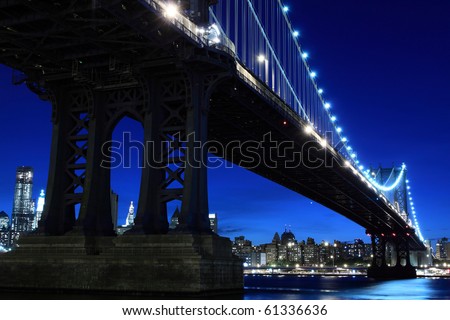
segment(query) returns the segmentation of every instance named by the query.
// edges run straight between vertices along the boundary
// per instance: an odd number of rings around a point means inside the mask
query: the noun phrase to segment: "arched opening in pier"
[[[137,212],[144,152],[143,141],[143,128],[141,123],[125,115],[115,126],[112,134],[111,153],[111,211],[113,223],[119,235],[132,227]]]

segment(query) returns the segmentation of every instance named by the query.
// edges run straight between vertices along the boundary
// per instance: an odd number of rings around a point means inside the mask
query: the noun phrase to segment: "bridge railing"
[[[190,37],[194,41],[202,45],[206,45],[206,43],[202,37],[198,33],[198,28],[196,24],[192,22],[192,21],[182,14],[170,14],[167,9],[170,4],[170,2],[159,0],[137,0],[146,4],[154,11],[162,13],[168,19],[172,22],[175,27],[176,27],[186,35]]]
[[[307,53],[302,50],[298,40],[299,33],[293,29],[287,16],[286,8],[282,4],[280,0],[269,1],[265,0],[230,0],[222,1],[212,7],[211,22],[220,25],[222,30],[235,46],[236,57],[241,63],[264,83],[283,101],[313,128],[324,139],[333,147],[339,146],[338,150],[342,155],[356,166],[359,163],[353,150],[347,146],[347,140],[343,135],[342,130],[338,125],[337,118],[331,112],[331,105],[325,101],[322,90],[318,87],[316,80],[317,75],[309,66],[307,60]]]
[[[277,103],[281,102],[290,109],[283,108],[290,116],[298,115],[308,123],[324,139],[333,147],[346,140],[341,137],[339,129],[334,123],[335,117],[328,111],[328,105],[321,96],[320,90],[313,78],[313,73],[306,62],[306,58],[300,48],[280,1],[243,0],[220,1],[211,11],[211,24],[215,24],[221,31],[220,42],[213,45],[218,49],[223,50],[237,59],[237,73],[262,94]],[[204,36],[205,26],[198,26],[183,14],[168,16],[167,9],[173,1],[151,0],[138,0],[147,4],[150,8],[163,14],[183,33],[201,46],[211,45]],[[350,161],[355,160],[347,148],[337,150]],[[268,18],[273,13],[281,19]],[[279,37],[279,30],[283,31],[284,36]],[[275,25],[268,26],[277,19]]]

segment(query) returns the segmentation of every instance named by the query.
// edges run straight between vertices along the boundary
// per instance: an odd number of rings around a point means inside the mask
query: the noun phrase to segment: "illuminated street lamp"
[[[269,67],[269,62],[265,55],[261,54],[257,56],[257,59],[258,63],[262,65],[264,62],[264,80],[266,83],[267,85],[269,78],[269,70],[268,65]]]
[[[178,15],[179,11],[179,9],[177,5],[173,3],[168,3],[166,6],[164,11],[165,17],[172,19],[176,17]]]

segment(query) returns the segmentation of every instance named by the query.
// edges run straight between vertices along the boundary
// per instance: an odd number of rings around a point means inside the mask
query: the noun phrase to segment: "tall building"
[[[174,230],[177,226],[179,223],[179,218],[181,214],[179,208],[177,207],[174,212],[170,220],[169,227],[169,229]],[[210,227],[213,232],[217,234],[218,234],[218,215],[215,213],[210,213],[209,216]]]
[[[133,226],[134,224],[135,215],[134,212],[134,205],[132,200],[129,207],[128,215],[127,215],[125,227]]]
[[[308,236],[306,243],[303,248],[303,262],[305,266],[312,266],[319,263],[319,248],[316,244],[314,239],[309,237]]]
[[[214,233],[218,234],[218,221],[217,214],[215,213],[210,213],[209,216],[210,225],[211,229]]]
[[[126,219],[125,224],[120,226],[116,226],[116,223],[114,223],[114,218],[117,222],[117,220],[118,219],[114,217],[118,214],[118,201],[118,195],[111,191],[111,213],[115,230],[116,231],[118,235],[122,235],[133,228],[134,224],[135,214],[133,201],[131,201]]]
[[[273,239],[272,240],[272,244],[278,244],[276,245],[280,244],[281,240],[280,241],[280,237],[277,231],[274,235]]]
[[[259,247],[261,251],[261,253],[265,253],[265,260],[267,265],[275,266],[276,265],[281,265],[285,266],[293,263],[298,264],[301,260],[301,254],[302,256],[301,248],[296,239],[294,234],[286,228],[280,237],[278,232],[275,233],[270,243],[263,244]],[[263,262],[258,264],[263,265]]]
[[[41,190],[39,197],[37,202],[36,213],[33,223],[33,229],[37,229],[38,228],[38,224],[41,219],[43,211],[44,211],[45,199],[45,191],[43,190]]]
[[[169,228],[169,229],[173,229],[172,230],[176,228],[179,222],[180,212],[178,207],[177,207],[172,216],[170,221]]]
[[[3,211],[1,211],[0,214],[0,230],[5,230],[9,229],[9,225],[10,221],[9,217],[7,213]]]
[[[450,253],[448,249],[450,249],[449,247],[448,238],[442,238],[438,240],[436,244],[436,258],[440,260],[445,260],[449,259],[449,255],[448,254]]]
[[[8,215],[3,211],[1,211],[0,214],[0,247],[7,248],[10,246],[10,239],[11,235],[10,226],[10,219]]]
[[[251,266],[253,267],[257,267],[266,266],[267,264],[267,256],[265,252],[259,252],[255,251],[251,253]]]
[[[266,254],[266,264],[269,265],[273,265],[277,263],[278,261],[279,253],[279,249],[278,251],[279,244],[274,243],[272,242],[273,243],[263,244],[262,243],[261,248],[262,252]]]
[[[33,170],[31,167],[26,167],[22,166],[17,168],[16,175],[16,183],[15,188],[13,209],[12,216],[12,230],[15,232],[23,232],[32,231],[34,218],[34,213],[33,209],[34,205],[32,198]]]
[[[285,229],[281,237],[281,244],[284,245],[288,245],[290,243],[296,243],[295,236],[291,231],[292,230]]]
[[[281,245],[278,246],[279,251],[278,255],[278,259],[285,261],[289,263],[296,262],[300,262],[301,258],[301,251],[297,241],[294,235],[291,230],[285,229],[285,230],[281,237]]]
[[[238,236],[240,237],[235,237],[235,240],[233,244],[232,249],[233,254],[237,255],[243,262],[245,267],[246,266],[251,266],[252,264],[252,254],[253,250],[252,243],[250,240],[246,240],[244,236]]]

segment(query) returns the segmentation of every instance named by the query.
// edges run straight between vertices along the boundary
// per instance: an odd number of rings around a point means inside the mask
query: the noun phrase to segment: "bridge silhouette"
[[[374,259],[368,275],[375,277],[402,278],[416,276],[411,259],[412,253],[426,250],[409,201],[406,166],[364,169],[316,82],[316,73],[308,66],[308,54],[303,52],[288,18],[288,9],[279,1],[244,0],[226,1],[164,1],[160,0],[114,1],[46,1],[0,0],[0,62],[14,69],[13,83],[24,83],[41,98],[52,102],[53,138],[45,209],[37,232],[21,239],[20,247],[0,261],[0,282],[7,287],[74,289],[147,292],[224,290],[242,288],[242,263],[231,254],[231,242],[211,232],[208,217],[207,170],[208,154],[197,146],[209,145],[209,152],[241,166],[322,204],[365,228],[371,237]],[[111,155],[108,147],[115,126],[126,115],[143,124],[144,140],[155,143],[146,152],[146,165],[143,169],[135,227],[122,237],[115,237],[111,218],[110,167],[104,163]],[[178,229],[169,232],[166,204],[172,201],[182,201]],[[386,261],[387,247],[395,252],[393,261]],[[24,271],[20,279],[13,272],[18,264]],[[219,148],[239,141],[240,148]],[[80,275],[74,280],[73,271],[79,269]]]

